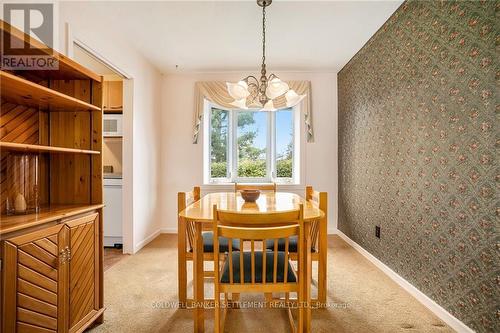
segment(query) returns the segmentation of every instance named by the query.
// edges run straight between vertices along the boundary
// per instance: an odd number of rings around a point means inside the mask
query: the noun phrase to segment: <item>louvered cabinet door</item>
[[[70,249],[69,272],[69,333],[77,332],[81,327],[89,322],[98,313],[99,307],[99,215],[96,213],[66,222],[66,224],[69,228],[69,245]]]
[[[4,242],[4,280],[3,288],[4,292],[3,303],[3,332],[15,332],[64,333],[66,329],[65,306],[67,302],[67,290],[66,292],[68,266],[66,261],[68,228],[63,225],[58,225],[9,239]]]

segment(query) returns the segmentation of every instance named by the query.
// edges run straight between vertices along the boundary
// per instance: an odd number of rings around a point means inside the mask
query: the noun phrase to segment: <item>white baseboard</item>
[[[172,228],[173,227],[168,227],[166,228],[161,228],[160,231],[162,234],[177,234],[177,229],[176,227]]]
[[[414,297],[454,330],[460,333],[474,333],[474,331],[458,319],[448,312],[442,307],[423,293],[418,289],[383,263],[362,247],[351,239],[341,231],[337,229],[335,233],[376,266],[380,269],[394,281]]]
[[[150,235],[146,237],[146,238],[134,245],[134,247],[133,254],[137,253],[137,252],[154,239],[161,233],[161,229],[158,229]]]

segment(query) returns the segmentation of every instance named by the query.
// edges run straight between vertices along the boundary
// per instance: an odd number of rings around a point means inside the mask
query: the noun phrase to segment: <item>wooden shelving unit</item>
[[[12,151],[25,151],[29,152],[52,153],[63,153],[86,154],[93,154],[98,155],[102,153],[100,151],[88,150],[77,149],[60,147],[49,146],[28,144],[23,144],[8,142],[0,142],[0,149]]]
[[[43,110],[58,111],[100,111],[101,108],[84,101],[64,94],[57,91],[29,81],[21,77],[8,73],[4,71],[0,71],[1,95],[2,99],[15,104],[38,108]]]
[[[0,70],[1,107],[0,112],[0,258],[2,262],[0,273],[0,295],[1,301],[0,332],[48,331],[53,332],[82,332],[93,323],[102,323],[104,310],[103,293],[103,216],[102,127],[103,107],[102,77],[85,68],[72,60],[54,51],[15,28],[0,20],[0,30],[2,40],[13,39],[27,43],[35,56],[42,54],[51,56],[59,61],[58,70]],[[24,215],[6,215],[7,201],[20,194],[7,186],[7,178],[13,169],[7,161],[14,152],[37,154],[39,162],[26,173],[38,170],[36,194],[41,204],[40,212]],[[26,281],[37,289],[18,289],[19,281]],[[22,49],[20,55],[25,55],[26,49]],[[35,273],[26,275],[26,271]]]

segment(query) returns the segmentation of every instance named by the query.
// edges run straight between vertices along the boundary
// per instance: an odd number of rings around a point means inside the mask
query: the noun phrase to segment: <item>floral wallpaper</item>
[[[339,124],[339,229],[476,332],[500,332],[500,273],[499,269],[500,239],[498,235],[500,204],[498,196],[500,169],[497,159],[500,140],[498,125],[500,102],[498,97],[500,30],[500,1],[418,1],[406,1],[338,74]],[[381,226],[381,238],[375,237],[375,226]]]

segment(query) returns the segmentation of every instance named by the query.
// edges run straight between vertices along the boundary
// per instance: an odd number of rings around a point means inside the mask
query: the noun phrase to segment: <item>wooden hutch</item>
[[[48,51],[59,60],[59,70],[0,70],[1,111],[0,118],[1,191],[0,196],[1,211],[0,222],[1,296],[1,333],[25,332],[81,332],[94,322],[103,322],[103,278],[102,211],[103,205],[102,160],[102,77],[57,52]],[[6,215],[6,186],[8,174],[6,164],[7,155],[20,151],[38,154],[39,185],[38,190],[41,209],[36,213],[21,215]],[[7,37],[22,41],[39,50],[47,47],[0,20],[2,43]]]

